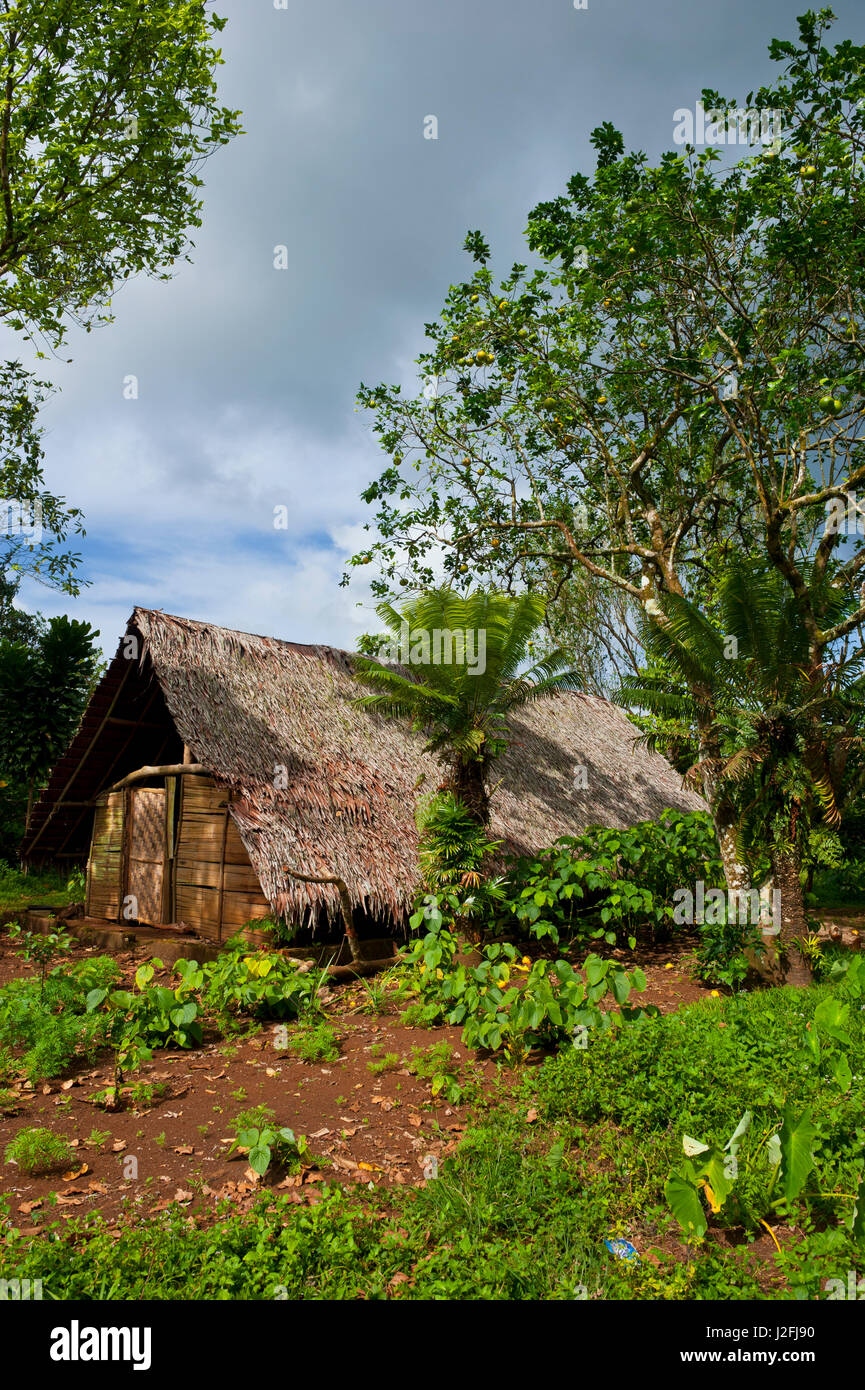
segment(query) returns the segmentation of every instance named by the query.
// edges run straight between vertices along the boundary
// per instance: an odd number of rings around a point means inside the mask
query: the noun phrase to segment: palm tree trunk
[[[748,867],[740,862],[737,851],[737,825],[729,805],[725,804],[723,796],[714,773],[704,766],[702,781],[704,797],[710,809],[715,829],[728,890],[732,893],[751,888]]]
[[[489,800],[486,788],[486,765],[478,760],[467,761],[457,760],[452,770],[451,788],[455,796],[466,808],[474,820],[481,826],[488,826],[490,814]]]
[[[804,897],[800,876],[800,857],[797,849],[791,845],[772,851],[770,858],[774,888],[780,892],[780,933],[776,938],[764,935],[763,941],[767,949],[765,960],[772,974],[781,983],[803,986],[810,984],[812,977],[810,968],[798,951],[794,943],[796,938],[807,934]]]

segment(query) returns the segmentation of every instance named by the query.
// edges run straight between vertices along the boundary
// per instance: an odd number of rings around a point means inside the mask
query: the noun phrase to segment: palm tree
[[[683,595],[664,595],[653,621],[644,622],[643,638],[652,664],[651,671],[623,681],[616,698],[687,730],[700,729],[700,754],[687,775],[707,791],[727,866],[731,848],[722,841],[736,827],[735,860],[760,847],[768,851],[774,885],[781,891],[781,952],[807,930],[800,870],[809,827],[819,813],[831,825],[840,822],[844,774],[851,753],[862,749],[861,724],[863,708],[862,657],[847,660],[843,652],[832,662],[813,666],[793,594],[777,572],[740,559],[729,567],[718,586],[713,622]],[[846,591],[821,580],[817,596],[827,623],[836,622],[849,603]],[[727,884],[733,890],[749,886],[744,870]],[[650,732],[644,739],[650,745],[658,740]],[[770,960],[770,970],[779,971],[778,961]]]
[[[407,597],[398,607],[385,601],[376,608],[392,635],[391,656],[401,657],[401,668],[369,658],[356,658],[357,678],[376,692],[359,698],[358,704],[392,716],[407,717],[428,736],[425,751],[437,754],[446,767],[446,786],[469,811],[476,823],[486,825],[489,819],[488,778],[491,765],[508,744],[508,714],[556,690],[580,688],[579,677],[566,669],[567,656],[557,649],[523,670],[533,637],[545,619],[545,600],[530,594],[514,596],[495,591],[478,591],[466,596],[444,587]],[[458,638],[447,649],[452,660],[442,660],[448,639],[439,638],[439,659],[436,659],[436,633]]]

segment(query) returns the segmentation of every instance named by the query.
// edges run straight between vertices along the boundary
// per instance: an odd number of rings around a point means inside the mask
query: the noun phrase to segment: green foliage
[[[0,780],[22,790],[24,810],[66,748],[76,730],[102,658],[96,642],[98,635],[87,623],[62,616],[49,619],[34,645],[0,639]],[[0,844],[0,853],[13,854],[25,825],[15,820],[0,828],[5,838]]]
[[[53,869],[23,873],[16,867],[0,859],[0,912],[23,911],[30,904],[48,905],[57,907],[65,905],[69,900],[65,875]],[[17,845],[23,825],[23,806],[20,817],[17,811],[10,810],[4,798],[6,792],[16,791],[8,786],[4,789],[0,784],[0,837],[6,837],[6,843]]]
[[[398,607],[385,601],[376,608],[400,649],[392,653],[393,659],[411,663],[411,674],[366,657],[356,658],[356,677],[375,692],[359,699],[358,704],[390,716],[407,717],[427,735],[426,751],[438,754],[448,769],[448,787],[480,824],[488,820],[487,774],[494,760],[506,749],[509,739],[507,719],[511,712],[558,689],[576,686],[562,652],[554,651],[525,671],[525,658],[532,635],[544,620],[545,604],[536,595],[478,591],[464,596],[444,586],[405,598]],[[437,659],[432,644],[434,633],[456,635],[461,639],[446,659]]]
[[[20,948],[15,954],[22,959],[35,962],[39,970],[40,1000],[43,996],[45,979],[49,964],[59,955],[68,953],[73,938],[67,933],[62,931],[43,933],[22,929],[19,923],[12,923],[9,929],[9,937],[20,944]]]
[[[415,1075],[430,1081],[432,1097],[436,1097],[441,1094],[449,1105],[459,1105],[464,1097],[464,1088],[460,1082],[460,1068],[455,1059],[453,1046],[446,1041],[440,1041],[425,1049],[413,1047],[411,1058],[408,1063],[408,1069]]]
[[[135,977],[135,990],[111,990],[100,985],[87,992],[86,1003],[88,1013],[100,1017],[105,1036],[114,1050],[114,1083],[111,1103],[115,1108],[120,1104],[124,1077],[151,1057],[153,1048],[169,1047],[190,1048],[202,1042],[202,1028],[198,1021],[199,1005],[196,996],[203,982],[203,974],[196,961],[181,960],[173,967],[181,982],[174,988],[151,985],[156,969],[164,968],[161,959],[155,957],[138,967]]]
[[[105,1039],[103,1021],[88,1013],[86,1000],[89,991],[100,986],[106,987],[120,976],[116,962],[107,957],[97,957],[54,969],[41,981],[34,978],[12,980],[0,990],[0,1044],[23,1049],[22,1067],[31,1082],[62,1075],[75,1057],[91,1057]]]
[[[268,1106],[260,1106],[237,1116],[233,1123],[235,1137],[228,1150],[228,1154],[238,1151],[247,1152],[250,1166],[260,1177],[264,1177],[272,1165],[278,1168],[296,1169],[309,1148],[305,1136],[296,1136],[290,1128],[278,1127],[275,1123],[275,1113]]]
[[[56,1136],[47,1128],[26,1128],[19,1131],[5,1149],[5,1162],[15,1162],[22,1174],[35,1175],[61,1170],[71,1165],[75,1157],[74,1151],[66,1141]]]
[[[757,960],[766,952],[758,923],[739,923],[735,917],[729,919],[725,909],[719,922],[704,922],[699,925],[700,944],[695,954],[697,976],[706,984],[723,985],[733,989],[741,988],[747,978],[753,962]]]
[[[339,1056],[339,1048],[338,1035],[335,1029],[323,1022],[299,1027],[288,1034],[286,1049],[305,1062],[326,1061],[336,1061]]]
[[[794,846],[801,857],[831,858],[832,825],[839,821],[845,769],[851,754],[862,753],[861,653],[845,654],[815,670],[811,637],[800,621],[802,597],[769,562],[741,556],[729,558],[714,587],[712,611],[707,615],[698,601],[676,594],[663,595],[653,616],[642,621],[642,640],[658,674],[641,675],[623,680],[619,698],[663,719],[673,715],[701,733],[700,771],[710,766],[718,800],[735,807],[743,853],[752,857],[775,847]],[[801,584],[827,628],[842,622],[855,610],[859,598],[827,577],[821,565],[800,561]],[[822,814],[829,823],[809,836],[809,827]],[[654,747],[657,740],[650,732],[643,741]]]
[[[542,1091],[549,1119],[612,1126],[619,1134],[632,1133],[653,1174],[641,1204],[663,1197],[687,1231],[700,1238],[711,1225],[743,1225],[753,1231],[779,1216],[807,1231],[816,1223],[849,1231],[856,1192],[863,1174],[865,1079],[844,1062],[859,1057],[865,1037],[865,972],[858,956],[837,971],[834,984],[807,990],[779,989],[709,1001],[614,1034],[591,1035],[586,1050],[564,1052],[545,1069]]]
[[[203,968],[205,986],[203,1000],[207,1009],[221,1015],[245,1015],[257,1019],[292,1019],[307,1010],[314,1010],[320,979],[316,971],[303,971],[284,956],[272,952],[251,949],[241,935],[232,939],[223,949],[215,961],[206,963]]]
[[[566,960],[528,962],[510,943],[485,946],[478,964],[455,964],[457,939],[444,929],[414,942],[405,955],[406,965],[416,970],[416,983],[423,1003],[417,1021],[429,1024],[443,1021],[463,1028],[462,1040],[467,1047],[503,1052],[516,1061],[532,1046],[553,1047],[566,1043],[580,1045],[588,1029],[605,1030],[657,1010],[634,1010],[626,1006],[631,990],[642,991],[647,985],[642,971],[627,972],[617,962],[589,954],[584,963],[585,979]],[[599,1004],[609,995],[619,1009],[602,1009]],[[524,976],[518,988],[513,981]]]
[[[367,1063],[367,1070],[374,1075],[381,1075],[385,1073],[398,1070],[403,1065],[403,1061],[398,1052],[387,1052],[382,1057],[371,1060]]]
[[[117,285],[140,271],[166,278],[170,265],[186,251],[188,229],[200,225],[199,164],[238,131],[237,114],[218,105],[213,73],[221,60],[213,41],[225,22],[197,4],[179,6],[172,0],[154,0],[145,7],[121,0],[106,10],[73,0],[59,14],[31,0],[19,0],[5,12],[0,30],[0,58],[6,78],[7,163],[6,204],[3,215],[2,314],[9,326],[57,345],[63,340],[65,315],[86,327],[109,318],[112,294]]]
[[[706,812],[685,813],[668,808],[654,821],[642,822],[623,830],[591,827],[578,837],[564,837],[534,859],[520,861],[508,878],[508,906],[525,931],[556,946],[563,938],[580,940],[603,939],[610,944],[632,942],[638,927],[647,924],[664,934],[672,929],[673,891],[699,878],[710,884],[724,882],[712,820]]]
[[[420,805],[416,814],[419,832],[419,854],[425,887],[433,894],[449,890],[461,890],[464,897],[476,890],[488,889],[482,877],[484,861],[499,848],[501,842],[489,840],[484,830],[452,792],[437,792]]]

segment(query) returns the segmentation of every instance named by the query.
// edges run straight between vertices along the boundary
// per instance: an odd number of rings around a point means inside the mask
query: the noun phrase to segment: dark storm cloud
[[[98,622],[110,647],[133,601],[283,635],[347,644],[375,619],[354,608],[362,593],[336,587],[344,556],[359,544],[366,512],[357,495],[379,466],[375,446],[352,406],[359,381],[412,379],[411,360],[423,345],[423,323],[435,318],[449,284],[469,270],[461,245],[467,228],[482,227],[502,269],[522,254],[521,233],[534,202],[558,194],[571,172],[593,168],[590,129],[608,119],[651,158],[672,145],[674,110],[693,106],[705,85],[740,101],[774,71],[765,51],[772,36],[794,37],[801,3],[592,0],[580,11],[568,0],[443,0],[291,0],[284,11],[267,0],[224,0],[215,7],[228,17],[220,82],[224,102],[243,109],[246,134],[207,165],[204,214],[192,259],[170,283],[135,281],[115,298],[116,322],[93,335],[71,337],[71,364],[51,368],[62,393],[47,410],[49,481],[88,511],[92,588],[74,606],[30,586],[26,599],[50,611],[68,609]],[[863,39],[859,5],[839,4],[833,38]],[[271,510],[289,505],[291,526],[274,540]],[[430,114],[438,119],[438,140],[424,140],[423,121]],[[123,379],[138,377],[138,400],[123,399]],[[277,245],[288,248],[288,270],[272,267]]]

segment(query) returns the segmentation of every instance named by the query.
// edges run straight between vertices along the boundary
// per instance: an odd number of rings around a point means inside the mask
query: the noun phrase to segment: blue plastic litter
[[[635,1246],[629,1241],[622,1239],[613,1240],[605,1239],[605,1247],[614,1255],[618,1258],[624,1260],[635,1260],[639,1261],[639,1256]]]

